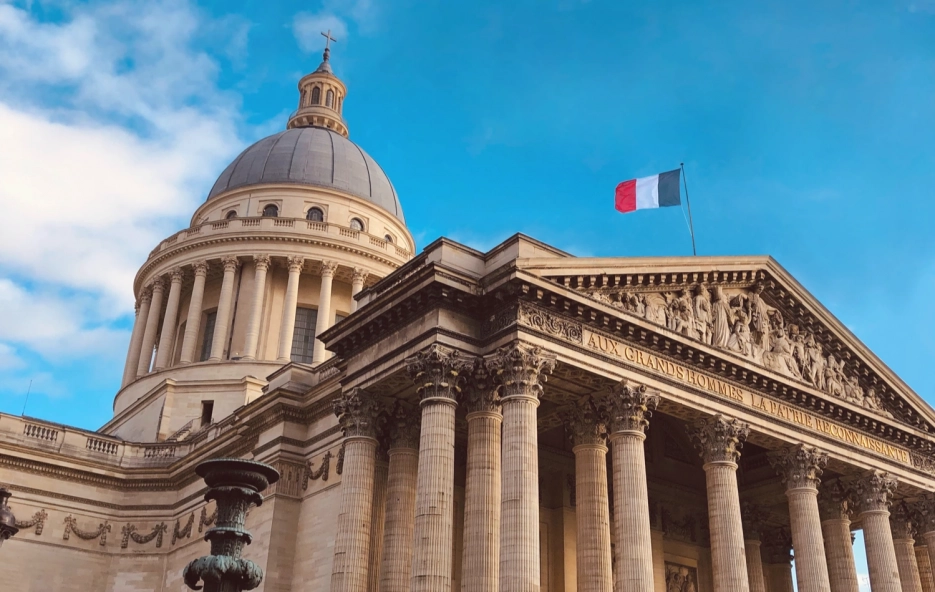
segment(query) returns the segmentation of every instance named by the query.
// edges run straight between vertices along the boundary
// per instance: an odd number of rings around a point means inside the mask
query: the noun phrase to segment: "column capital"
[[[435,343],[405,360],[407,370],[416,387],[417,393],[422,403],[443,400],[456,404],[457,397],[460,391],[461,372],[469,362],[456,350]]]
[[[298,256],[288,256],[287,259],[287,267],[290,272],[301,272],[304,266],[305,261],[304,257]]]
[[[521,342],[514,342],[509,345],[499,348],[491,357],[498,370],[498,374],[501,385],[500,397],[502,401],[512,398],[533,398],[537,400],[541,396],[543,389],[542,383],[546,381],[547,375],[554,370],[556,359],[555,354],[545,351],[538,347]]]
[[[234,272],[239,267],[240,263],[239,259],[235,256],[226,256],[221,258],[221,262],[225,273],[230,272]]]
[[[762,551],[767,564],[789,564],[792,560],[792,541],[791,532],[785,527],[763,533],[762,542]]]
[[[469,414],[476,412],[490,412],[499,413],[501,409],[497,378],[497,367],[493,360],[489,358],[477,357],[469,367],[465,367],[462,371],[463,379],[461,393],[461,402]]]
[[[927,493],[920,498],[915,504],[919,529],[921,534],[935,532],[935,494],[931,493]]]
[[[893,505],[890,516],[890,522],[892,534],[894,540],[910,540],[914,541],[917,531],[915,523],[916,516],[914,511],[903,501]]]
[[[744,422],[718,414],[712,417],[700,419],[689,430],[689,437],[695,445],[705,464],[721,462],[736,463],[740,456],[740,451],[749,432],[749,426]]]
[[[338,263],[334,261],[328,260],[322,260],[320,268],[320,275],[323,277],[333,277],[338,267]]]
[[[788,446],[768,453],[768,460],[774,469],[780,476],[788,491],[796,489],[807,488],[817,490],[824,467],[828,462],[828,454],[810,446],[800,444]]]
[[[152,295],[163,292],[165,288],[165,281],[160,277],[152,280],[149,287]]]
[[[644,432],[649,423],[649,419],[661,400],[658,394],[648,392],[644,385],[631,384],[625,379],[612,387],[611,392],[600,400],[605,412],[608,432],[612,434],[619,432]]]
[[[574,446],[591,445],[597,445],[606,446],[607,431],[602,413],[593,397],[588,396],[561,410],[561,417],[566,428],[572,437]]]
[[[266,254],[256,254],[258,255],[253,255],[253,259],[256,270],[267,271],[271,263],[271,259],[270,255]]]
[[[388,444],[388,449],[400,448],[419,449],[421,413],[417,409],[398,400],[389,417]]]
[[[345,437],[364,437],[376,440],[380,434],[381,427],[385,420],[383,405],[371,394],[360,388],[355,387],[343,392],[333,400],[333,411],[337,417]]]
[[[363,268],[359,267],[354,267],[353,270],[352,281],[356,282],[365,283],[369,275],[369,271]]]
[[[764,507],[753,503],[746,502],[741,504],[741,517],[745,540],[754,540],[758,541],[762,540],[766,526],[765,522],[769,515]]]
[[[831,520],[851,520],[854,508],[853,493],[840,479],[835,479],[823,485],[819,492],[818,501],[820,517],[822,521]]]
[[[175,267],[169,271],[170,283],[178,283],[180,284],[183,280],[184,276],[183,271],[180,267]]]
[[[885,472],[878,470],[870,470],[854,482],[854,488],[858,512],[884,512],[888,510],[892,495],[895,491],[898,483],[895,477]]]
[[[201,276],[203,277],[207,275],[208,267],[208,263],[204,260],[200,260],[202,261],[197,261],[191,264],[192,266],[193,272],[196,277]]]
[[[151,302],[153,291],[153,284],[147,284],[141,289],[140,296],[140,304]]]

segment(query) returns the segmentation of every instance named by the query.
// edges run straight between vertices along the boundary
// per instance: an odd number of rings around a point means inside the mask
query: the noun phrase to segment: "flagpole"
[[[684,167],[684,163],[680,163],[681,174],[686,196],[686,203],[688,208],[688,212],[690,231],[692,242],[693,256],[697,256],[695,237],[693,227],[690,203]]]

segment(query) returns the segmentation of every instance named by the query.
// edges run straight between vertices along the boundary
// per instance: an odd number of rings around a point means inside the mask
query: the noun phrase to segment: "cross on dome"
[[[330,57],[330,42],[337,42],[338,40],[331,36],[331,31],[329,28],[327,32],[321,32],[321,35],[326,38],[326,45],[323,56],[324,61],[328,61]]]

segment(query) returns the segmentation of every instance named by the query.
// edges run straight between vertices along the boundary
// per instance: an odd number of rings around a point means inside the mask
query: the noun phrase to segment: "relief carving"
[[[812,447],[799,444],[768,453],[768,459],[773,468],[780,476],[788,490],[803,488],[817,489],[821,481],[820,478],[829,456],[824,452]]]
[[[329,449],[323,456],[321,464],[318,469],[312,469],[313,465],[311,459],[306,465],[306,469],[303,476],[303,481],[302,488],[304,492],[308,487],[309,480],[316,480],[320,479],[324,482],[328,480],[330,464],[332,454]]]
[[[697,592],[698,588],[697,572],[696,568],[668,562],[665,563],[666,592]]]
[[[880,512],[888,510],[892,496],[898,484],[896,478],[885,472],[872,469],[854,483],[854,489],[858,512]]]
[[[716,415],[710,418],[703,418],[689,428],[689,435],[705,463],[722,462],[736,463],[740,456],[740,451],[749,432],[749,427],[746,423],[720,415]]]
[[[607,419],[608,426],[610,433],[623,432],[644,432],[648,424],[653,411],[657,408],[660,398],[658,394],[648,392],[644,385],[632,385],[624,380],[613,386],[609,395],[601,399]]]
[[[520,324],[564,339],[571,342],[582,343],[583,337],[582,327],[579,323],[571,322],[540,309],[528,306],[520,306],[518,318]]]
[[[82,540],[91,540],[100,539],[100,546],[106,546],[107,535],[112,531],[112,526],[107,522],[101,523],[97,529],[92,531],[87,531],[80,529],[77,525],[77,519],[70,515],[64,519],[65,527],[63,535],[63,540],[69,540],[72,533]]]
[[[16,520],[15,525],[18,529],[22,530],[35,527],[35,535],[40,536],[44,529],[44,525],[48,516],[45,510],[39,509],[30,519],[22,521]]]
[[[173,546],[180,540],[184,538],[187,539],[191,536],[195,519],[194,513],[191,513],[185,527],[181,527],[180,519],[177,519],[173,530],[173,534],[171,544]]]
[[[156,539],[156,548],[161,548],[164,534],[168,531],[168,526],[164,523],[160,523],[154,526],[153,530],[149,533],[145,535],[140,535],[136,526],[128,523],[122,529],[121,549],[127,549],[131,539],[138,544],[146,544]]]
[[[333,409],[345,437],[356,437],[375,438],[379,435],[382,423],[386,421],[383,411],[383,405],[371,394],[359,388],[355,387],[343,392],[333,400]]]

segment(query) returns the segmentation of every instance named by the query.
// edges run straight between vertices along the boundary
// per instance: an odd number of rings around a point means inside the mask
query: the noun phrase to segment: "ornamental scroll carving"
[[[64,519],[65,527],[63,535],[63,540],[70,540],[70,535],[73,534],[83,540],[91,540],[100,539],[99,546],[106,546],[107,536],[112,530],[112,526],[106,521],[100,524],[96,530],[90,531],[85,531],[77,526],[77,519],[70,515]]]
[[[21,521],[17,520],[14,525],[19,529],[22,530],[35,527],[35,535],[40,536],[44,529],[44,525],[47,519],[48,515],[45,510],[39,509],[30,519]]]
[[[131,539],[138,544],[146,544],[156,539],[156,547],[161,548],[163,542],[163,538],[169,527],[164,523],[160,523],[154,526],[152,531],[145,535],[140,535],[136,526],[128,523],[122,529],[121,549],[127,549]]]
[[[845,361],[824,350],[819,338],[813,333],[785,319],[781,311],[769,305],[764,297],[764,285],[760,283],[748,289],[728,289],[700,284],[677,291],[657,292],[637,292],[612,288],[584,289],[590,297],[632,314],[683,336],[738,355],[790,379],[807,384],[829,395],[891,418],[892,414],[884,408],[881,399],[873,387],[863,383],[855,373],[846,368]]]
[[[534,307],[520,306],[518,313],[518,319],[520,324],[564,339],[571,342],[582,343],[583,339],[583,332],[581,324],[569,321]]]

